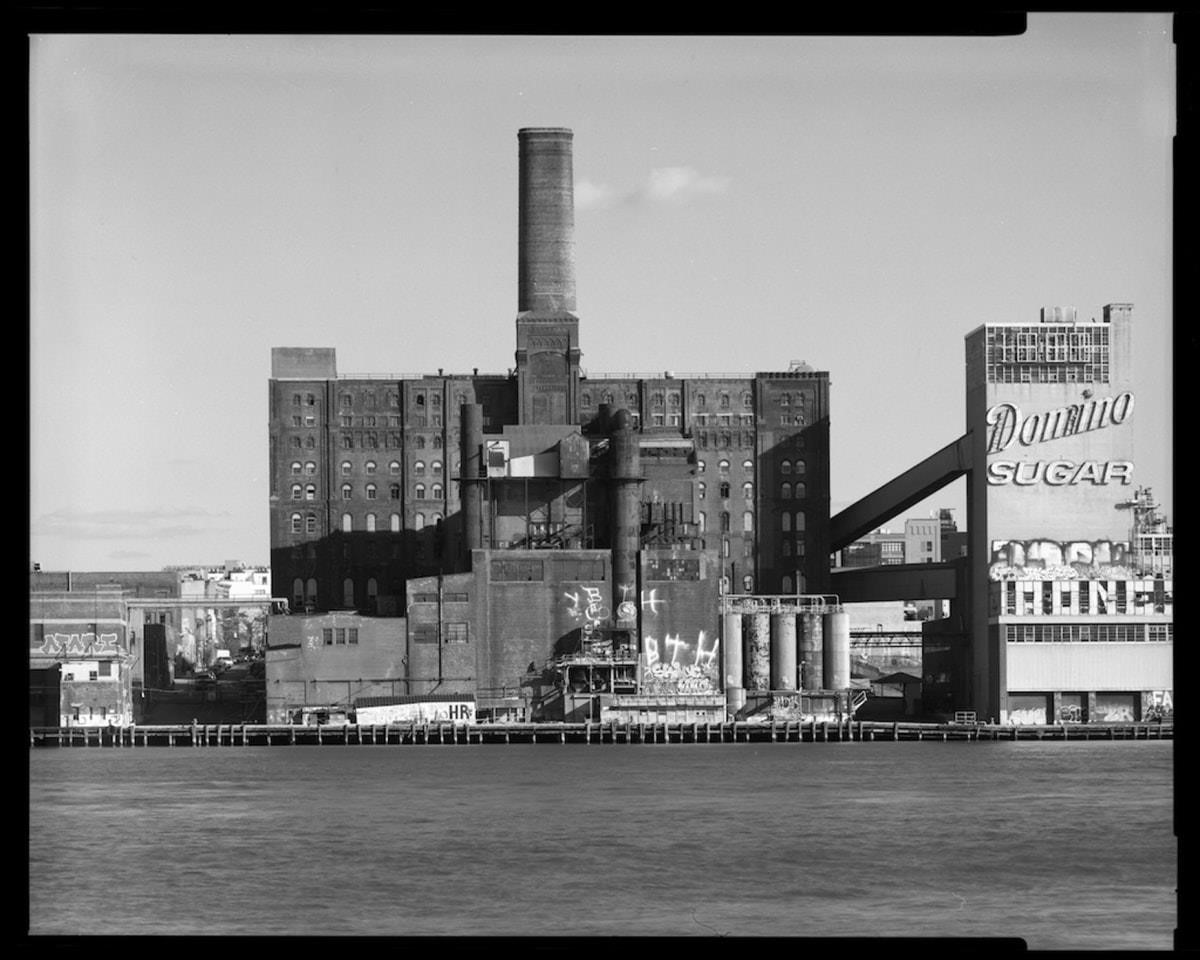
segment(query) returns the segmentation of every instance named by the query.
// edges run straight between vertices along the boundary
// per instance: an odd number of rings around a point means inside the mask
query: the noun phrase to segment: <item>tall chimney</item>
[[[558,312],[575,310],[574,231],[572,152],[573,131],[565,128],[534,127],[519,129],[519,198],[518,311]]]

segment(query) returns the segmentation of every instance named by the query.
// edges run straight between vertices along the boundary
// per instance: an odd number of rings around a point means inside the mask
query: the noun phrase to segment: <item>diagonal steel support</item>
[[[962,436],[834,516],[830,521],[830,550],[835,551],[847,546],[914,504],[969,472],[972,464],[973,434],[968,432]]]

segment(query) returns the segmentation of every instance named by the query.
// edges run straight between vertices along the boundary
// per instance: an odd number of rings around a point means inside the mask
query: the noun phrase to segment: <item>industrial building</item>
[[[667,709],[724,718],[726,686],[742,687],[744,677],[722,678],[718,597],[828,593],[829,376],[802,363],[751,374],[595,374],[584,369],[575,297],[572,132],[558,127],[519,130],[518,283],[514,366],[505,372],[338,375],[334,348],[274,348],[269,392],[271,567],[278,591],[289,597],[293,615],[272,626],[268,665],[269,716],[290,717],[305,706],[452,693],[476,693],[481,717],[525,713],[580,718],[657,716]]]

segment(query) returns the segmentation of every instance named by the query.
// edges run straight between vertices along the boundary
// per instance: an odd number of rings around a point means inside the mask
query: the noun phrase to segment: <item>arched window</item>
[[[424,483],[419,483],[415,485],[415,497],[418,499],[424,499],[426,490]]]
[[[749,392],[743,392],[742,398],[743,406],[747,409],[751,409],[753,406],[753,395]]]
[[[436,478],[442,475],[443,466],[441,461],[433,461],[430,466],[432,476]]]
[[[365,465],[365,472],[368,474],[375,474],[377,467],[375,461],[367,461]]]
[[[697,495],[698,499],[704,499],[706,495],[706,483],[700,480],[697,484]]]
[[[791,542],[787,540],[784,540],[781,545],[781,552],[782,556],[787,557],[791,557]]]
[[[308,578],[306,582],[305,598],[305,602],[316,606],[317,600],[317,582],[315,578]]]
[[[730,483],[727,481],[722,481],[719,485],[719,495],[721,499],[728,499],[730,495]]]
[[[752,511],[745,511],[743,515],[743,532],[752,533],[754,529],[754,516]]]
[[[352,532],[353,526],[352,516],[348,513],[344,513],[342,516],[342,528],[343,532]]]
[[[302,607],[304,600],[304,586],[302,578],[294,578],[292,586],[292,597],[294,605],[298,607]]]
[[[316,466],[315,462],[311,461],[306,461],[304,470],[305,474],[310,476],[315,475],[316,471]]]
[[[790,532],[791,528],[791,515],[786,512],[782,514],[780,528],[784,532]]]
[[[375,500],[377,497],[377,487],[373,484],[366,484],[366,496],[368,500]]]
[[[431,517],[431,522],[436,525],[442,522],[443,518],[441,514],[435,512]]]
[[[389,472],[394,475],[399,475],[401,471],[401,464],[397,461],[391,461],[389,464]]]
[[[352,408],[352,398],[350,394],[342,394],[340,397],[340,405],[344,408]]]
[[[732,445],[732,438],[730,433],[722,433],[720,436],[720,447],[723,449],[729,449]]]
[[[792,580],[790,576],[785,576],[782,578],[781,589],[781,593],[787,594],[792,592]]]
[[[352,466],[351,462],[347,461],[343,461],[341,464],[341,472],[343,476],[349,476],[352,472]]]
[[[434,483],[431,487],[431,498],[437,500],[443,499],[443,489],[442,485],[438,483]]]
[[[419,460],[414,462],[413,469],[414,476],[423,476],[425,472],[425,463]]]
[[[796,532],[803,532],[806,528],[806,517],[804,511],[797,511],[795,518],[795,528]]]
[[[343,582],[343,607],[354,607],[354,586],[352,578],[346,577]]]
[[[663,407],[665,402],[665,396],[663,392],[659,391],[655,391],[651,396],[651,403],[652,407],[659,408]]]
[[[781,484],[780,491],[780,495],[781,499],[791,499],[792,495],[792,486],[789,482],[785,481]]]
[[[441,436],[434,436],[431,445],[433,449],[442,449],[442,440]]]
[[[378,589],[378,584],[376,578],[369,578],[367,582],[367,600],[368,606],[373,607],[377,601]]]
[[[393,532],[401,532],[401,519],[399,514],[393,513],[390,516],[390,530]]]
[[[298,475],[301,473],[302,467],[301,463],[298,461],[294,461],[291,465],[291,473],[294,475]]]
[[[305,499],[311,501],[316,499],[316,489],[314,484],[308,484],[305,489]]]
[[[290,518],[291,522],[291,532],[298,534],[302,532],[302,515],[299,513],[293,513]]]
[[[702,474],[705,470],[705,460],[697,460],[697,472]]]
[[[366,528],[367,532],[376,532],[376,515],[373,513],[368,513],[366,517]]]
[[[743,484],[743,495],[744,499],[749,501],[753,500],[754,496],[753,484],[749,482]]]
[[[423,529],[424,525],[424,515],[419,512],[414,515],[414,529],[419,531]]]
[[[697,394],[695,399],[696,407],[701,409],[706,406],[706,398],[705,394],[701,393]]]
[[[343,484],[341,487],[341,498],[344,500],[350,500],[352,497],[352,488],[350,484]]]
[[[609,391],[605,391],[602,395],[601,402],[607,404],[612,404],[614,400],[613,394]]]
[[[581,404],[584,406],[591,406],[591,396],[589,392],[585,392],[581,394]]]
[[[788,460],[781,460],[779,467],[780,474],[785,475],[790,475],[792,471],[792,463]]]
[[[730,399],[728,393],[722,392],[719,397],[719,407],[724,410],[730,408]]]
[[[414,439],[414,446],[418,449],[425,449],[425,439],[422,435],[417,435]]]
[[[678,409],[681,404],[681,399],[679,394],[675,392],[671,392],[668,396],[668,406],[672,409]]]
[[[396,500],[400,499],[401,493],[401,489],[400,484],[394,483],[389,485],[389,499]]]
[[[719,461],[718,467],[719,473],[723,476],[729,474],[730,464],[728,460],[723,459]]]
[[[730,529],[730,515],[728,511],[723,511],[720,515],[720,533],[728,533]]]
[[[743,462],[743,471],[748,475],[752,474],[754,470],[754,464],[752,460],[748,459]]]
[[[806,484],[803,482],[797,482],[795,486],[795,496],[799,499],[804,499],[806,496]]]
[[[730,542],[727,538],[722,540],[722,556],[726,558],[730,557]]]
[[[291,500],[302,500],[302,488],[300,484],[293,484],[291,487]]]
[[[747,594],[753,593],[754,587],[754,579],[752,575],[745,575],[743,578],[743,592]]]
[[[315,449],[315,438],[311,436],[307,436],[305,440],[305,449]]]
[[[795,546],[795,555],[798,557],[804,557],[806,553],[805,544],[804,540],[797,540]]]
[[[803,476],[806,472],[806,462],[800,458],[795,461],[794,473],[798,476]]]
[[[317,519],[315,514],[309,513],[306,518],[306,533],[313,534],[317,532]]]
[[[700,534],[704,534],[706,527],[706,514],[703,510],[697,513],[697,519],[699,531]]]

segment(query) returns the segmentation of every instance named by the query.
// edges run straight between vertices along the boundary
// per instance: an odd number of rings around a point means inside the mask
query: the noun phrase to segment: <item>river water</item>
[[[1031,949],[1170,949],[1176,917],[1176,849],[1172,829],[1172,742],[1058,742],[578,745],[340,746],[34,749],[30,751],[29,926],[30,934],[521,936],[1022,937]]]

